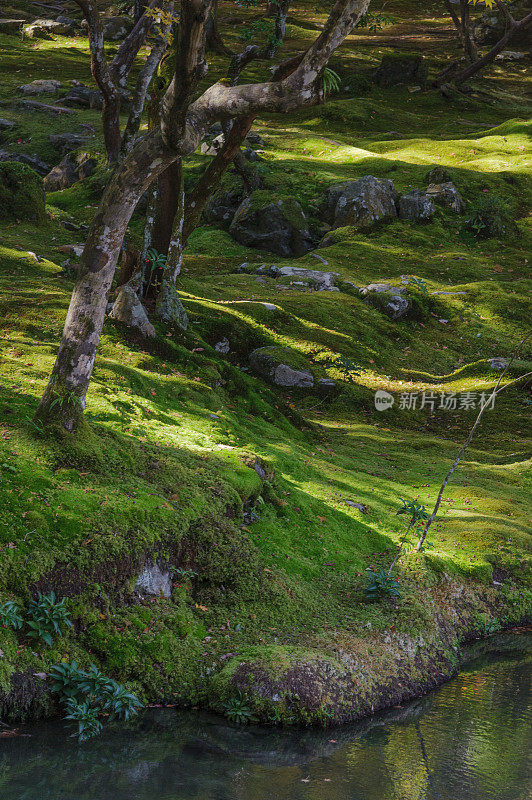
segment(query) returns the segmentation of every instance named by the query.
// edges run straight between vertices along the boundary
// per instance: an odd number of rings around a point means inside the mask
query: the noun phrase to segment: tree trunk
[[[465,53],[469,61],[473,63],[477,57],[477,51],[471,32],[471,25],[469,5],[469,0],[460,0],[461,23],[463,34],[463,41]]]
[[[218,185],[225,171],[229,167],[251,127],[256,115],[254,114],[235,120],[231,129],[226,135],[224,145],[211,162],[192,191],[187,198],[183,234],[183,241],[185,245],[191,233],[199,223],[203,211],[208,200]]]
[[[519,21],[512,20],[507,30],[502,38],[481,58],[471,65],[465,70],[457,75],[454,79],[455,85],[460,85],[494,61],[497,55],[504,50],[511,39],[519,32],[523,30],[532,23],[532,12]]]
[[[218,2],[215,0],[213,4],[211,14],[206,26],[206,35],[207,49],[212,52],[222,55],[228,56],[232,55],[231,51],[224,43],[218,27]]]
[[[158,181],[158,208],[152,235],[152,246],[158,253],[167,254],[171,239],[174,220],[179,204],[179,190],[181,178],[181,167],[179,163],[175,162],[160,174]]]
[[[120,105],[120,94],[115,90],[109,98],[103,97],[102,116],[103,133],[108,164],[113,165],[117,163],[120,156],[121,144],[120,121],[119,117]]]
[[[108,293],[111,286],[120,249],[129,220],[140,197],[152,178],[169,163],[171,157],[163,154],[162,143],[153,137],[147,137],[115,174],[105,192],[98,211],[91,225],[79,268],[77,281],[74,287],[57,358],[48,384],[35,416],[47,424],[57,424],[68,431],[74,431],[82,418],[86,395],[103,326]]]

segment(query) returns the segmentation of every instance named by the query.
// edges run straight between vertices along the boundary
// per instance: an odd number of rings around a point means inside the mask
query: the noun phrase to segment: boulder
[[[51,134],[49,138],[50,142],[53,146],[64,154],[86,145],[88,139],[88,135],[74,132],[63,132],[65,133]]]
[[[250,144],[255,146],[264,147],[265,143],[262,137],[256,132],[250,131],[245,138],[246,142]]]
[[[206,223],[218,225],[224,229],[228,229],[243,198],[242,192],[237,190],[231,190],[227,191],[221,190],[213,195],[208,201],[203,212],[203,219]]]
[[[427,186],[426,195],[437,204],[447,207],[457,213],[462,213],[465,207],[464,202],[456,186],[451,182],[447,182],[438,184],[432,183]]]
[[[35,80],[28,84],[22,85],[19,87],[19,91],[26,95],[52,94],[57,92],[62,85],[60,81],[53,79],[38,79],[40,80]]]
[[[359,293],[364,297],[371,293],[379,293],[388,292],[401,293],[406,291],[406,286],[399,287],[393,286],[387,283],[373,283],[359,289]]]
[[[172,588],[171,583],[170,574],[167,570],[163,570],[156,564],[152,565],[146,565],[138,577],[135,584],[135,589],[138,594],[159,597],[170,598]]]
[[[401,196],[399,200],[399,218],[413,222],[427,222],[431,220],[435,212],[435,208],[433,200],[425,193],[417,189],[409,192]]]
[[[36,154],[32,155],[21,153],[14,153],[4,150],[0,150],[0,162],[10,161],[19,162],[28,166],[42,177],[48,174],[50,167],[44,162],[40,160]]]
[[[251,370],[261,377],[278,386],[296,388],[311,388],[314,384],[314,380],[310,371],[296,368],[289,365],[283,362],[283,357],[282,348],[274,347],[263,347],[255,350],[250,354],[249,363]]]
[[[370,284],[369,286],[360,291],[365,297],[365,302],[393,320],[397,320],[402,318],[407,314],[410,309],[410,302],[399,293],[405,289],[395,289],[385,284]]]
[[[134,23],[130,17],[124,16],[115,16],[103,20],[103,32],[104,40],[109,41],[117,41],[126,38],[133,28]]]
[[[97,164],[97,160],[84,153],[69,153],[64,157],[62,161],[47,174],[44,180],[44,187],[46,192],[55,191],[68,188],[78,181],[88,177],[93,174]]]
[[[312,284],[315,284],[319,290],[331,290],[334,286],[335,278],[339,276],[339,273],[321,271],[289,266],[274,269],[276,277],[283,276],[289,277],[296,276],[302,278]]]
[[[5,18],[0,20],[0,33],[8,35],[18,35],[24,24],[26,20],[22,19],[11,19]]]
[[[87,86],[83,84],[75,84],[61,100],[62,104],[68,107],[93,108],[100,111],[103,101],[103,97],[99,91],[91,89]]]
[[[449,182],[452,180],[452,176],[443,167],[439,166],[434,166],[425,176],[425,181],[429,184],[437,184]]]
[[[311,237],[306,218],[299,203],[292,197],[276,197],[270,193],[262,190],[256,190],[240,204],[228,230],[234,239],[244,245],[267,250],[283,256],[300,256],[311,248]]]
[[[353,226],[359,229],[367,229],[379,223],[388,222],[397,217],[396,201],[397,195],[391,180],[387,179],[380,180],[373,176],[367,175],[357,180],[346,182],[329,187],[325,198],[324,219],[334,228],[349,226]]]
[[[0,218],[12,220],[28,220],[37,224],[45,222],[45,201],[42,178],[29,167],[21,163],[4,161],[0,163]]]
[[[29,38],[49,38],[53,35],[70,35],[74,33],[74,29],[70,24],[66,24],[57,20],[45,19],[38,19],[23,27],[23,31],[25,36]]]
[[[4,131],[11,130],[16,127],[17,123],[11,120],[0,118],[0,131]]]
[[[391,53],[383,56],[381,64],[373,74],[373,79],[376,84],[383,88],[387,88],[400,84],[419,84],[423,85],[426,81],[428,76],[428,67],[421,54],[415,53]]]
[[[133,288],[126,284],[120,288],[118,295],[108,316],[130,327],[136,328],[143,336],[155,337],[156,333],[155,329],[149,321],[145,310]]]

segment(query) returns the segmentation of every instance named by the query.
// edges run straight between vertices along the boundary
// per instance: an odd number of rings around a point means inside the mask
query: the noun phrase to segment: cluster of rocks
[[[0,18],[0,33],[11,35],[21,35],[33,39],[50,39],[56,36],[86,36],[88,25],[86,20],[72,17],[68,13],[62,4],[48,7],[48,17],[33,19],[29,23],[25,17],[9,18]],[[125,39],[133,29],[134,22],[132,17],[125,15],[115,15],[113,16],[103,16],[102,24],[103,37],[105,41],[119,41]]]
[[[458,213],[463,212],[464,204],[459,192],[451,180],[438,180],[444,172],[437,168],[427,176],[428,184],[426,190],[414,189],[402,195],[398,194],[391,180],[367,175],[353,181],[348,181],[329,187],[316,213],[329,231],[348,226],[363,231],[399,218],[412,222],[425,223],[431,220],[438,204]],[[334,237],[327,234],[321,239],[312,234],[309,222],[299,202],[293,197],[277,196],[271,191],[257,190],[245,198],[239,190],[221,190],[211,198],[204,211],[204,221],[224,227],[235,240],[244,245],[270,251],[282,256],[299,256],[309,251],[319,243],[324,247],[334,243]]]
[[[335,389],[337,382],[328,378],[321,378],[315,381],[314,376],[309,370],[286,363],[293,359],[293,355],[288,348],[281,348],[273,346],[258,348],[251,352],[249,359],[249,366],[252,372],[270,383],[283,388],[295,388],[308,389],[315,388],[322,392],[327,393]]]

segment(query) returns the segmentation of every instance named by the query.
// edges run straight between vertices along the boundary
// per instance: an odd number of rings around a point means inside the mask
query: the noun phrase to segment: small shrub
[[[70,664],[64,663],[53,666],[50,671],[50,677],[53,681],[52,691],[58,693],[68,712],[64,719],[78,723],[77,734],[79,741],[84,741],[100,732],[102,726],[98,715],[107,715],[110,720],[117,719],[127,721],[137,714],[143,707],[139,699],[115,680],[101,673],[95,665],[91,665],[88,670],[80,669],[75,661]]]
[[[383,568],[375,571],[370,567],[366,570],[368,573],[368,583],[363,592],[366,599],[372,601],[376,601],[385,598],[401,598],[400,586],[397,580],[390,575],[387,574]]]
[[[255,718],[244,695],[240,692],[224,704],[224,712],[226,717],[232,722],[238,725],[243,725],[254,721]]]
[[[492,195],[481,197],[465,221],[465,227],[477,238],[482,239],[495,237],[500,238],[518,233],[518,229],[511,216],[511,205],[503,198]]]
[[[71,698],[66,701],[67,713],[64,718],[77,724],[77,730],[71,735],[77,737],[79,742],[83,742],[97,735],[101,732],[103,726],[100,720],[96,709],[91,707],[87,702],[79,703],[75,700]]]
[[[0,623],[6,628],[20,629],[22,627],[23,621],[19,608],[15,602],[11,601],[8,601],[1,605],[0,606]]]
[[[28,637],[37,639],[41,639],[50,647],[53,643],[53,639],[54,635],[63,636],[63,627],[73,627],[68,609],[66,607],[66,597],[57,602],[53,591],[48,595],[42,595],[40,592],[37,600],[32,600],[29,605],[27,624],[29,628]]]

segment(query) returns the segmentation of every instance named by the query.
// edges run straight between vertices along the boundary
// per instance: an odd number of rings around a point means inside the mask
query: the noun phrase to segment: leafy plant
[[[382,567],[375,571],[371,566],[366,570],[368,573],[368,583],[363,591],[364,595],[367,600],[375,601],[385,597],[390,598],[401,598],[400,585],[397,580],[390,575]]]
[[[41,639],[50,647],[53,643],[53,639],[54,635],[63,636],[63,627],[73,627],[68,609],[66,607],[66,603],[67,597],[57,602],[53,591],[48,595],[38,594],[38,599],[31,601],[29,606],[27,624],[29,628],[28,635],[30,638]]]
[[[366,28],[371,32],[377,32],[383,29],[385,26],[393,24],[392,18],[380,13],[372,13],[368,12],[361,16],[354,28]]]
[[[341,85],[341,78],[335,71],[328,67],[324,68],[321,79],[324,99],[332,93],[338,91]]]
[[[80,669],[75,661],[70,664],[64,663],[53,666],[50,671],[50,676],[53,682],[52,691],[58,693],[69,711],[65,718],[88,726],[82,729],[83,737],[80,742],[100,732],[101,727],[92,726],[91,720],[98,719],[98,715],[105,714],[111,719],[127,721],[137,714],[143,707],[139,699],[122,685],[100,672],[94,664],[87,670]],[[78,739],[80,736],[80,729],[78,728]]]
[[[198,573],[191,569],[187,569],[180,567],[171,567],[170,569],[172,576],[181,580],[190,580],[198,576]]]
[[[349,383],[353,383],[356,376],[360,375],[360,369],[358,364],[347,356],[339,355],[333,359],[327,359],[324,364],[329,368],[334,368],[340,372],[343,379]]]
[[[64,718],[77,724],[77,730],[71,735],[77,738],[79,742],[83,742],[99,734],[103,727],[102,723],[98,717],[98,713],[96,709],[90,706],[87,702],[79,703],[71,697],[66,703],[67,713]]]
[[[511,206],[506,199],[493,195],[484,195],[479,199],[468,217],[465,221],[465,226],[477,238],[502,237],[517,231],[515,224],[512,219],[511,214],[512,210]]]
[[[413,285],[420,290],[422,294],[427,295],[429,294],[426,282],[422,279],[415,276],[408,276],[408,283]]]
[[[244,695],[240,692],[228,701],[224,705],[225,716],[232,722],[239,725],[247,724],[254,721],[255,718]]]
[[[145,291],[147,294],[154,277],[158,271],[164,269],[166,262],[166,255],[159,253],[153,248],[149,248],[146,254],[146,261],[148,266],[147,273],[145,277],[146,288]]]
[[[10,628],[19,629],[22,627],[23,621],[18,605],[13,601],[8,601],[0,605],[0,622],[4,628]]]

